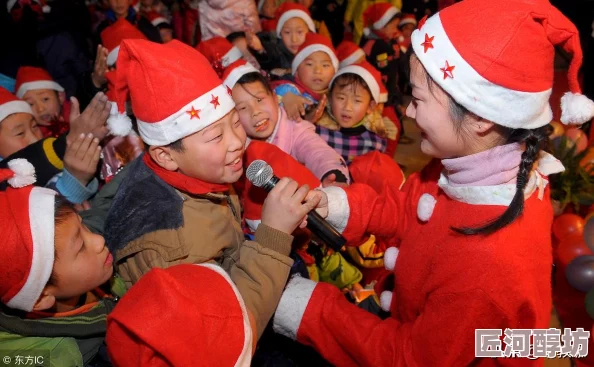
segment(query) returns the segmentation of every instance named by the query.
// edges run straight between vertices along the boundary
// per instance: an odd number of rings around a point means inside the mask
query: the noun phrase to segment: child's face
[[[407,24],[402,27],[401,32],[405,39],[406,39],[410,38],[412,33],[415,29],[415,25],[413,24]]]
[[[268,92],[261,82],[255,81],[256,82],[240,85],[238,82],[233,89],[233,96],[239,116],[240,121],[248,136],[253,139],[264,140],[268,138],[273,132],[278,120],[278,104],[275,94]]]
[[[16,113],[10,115],[0,122],[0,157],[5,158],[18,151],[38,141],[42,138],[42,134],[33,116],[27,113]]]
[[[62,99],[57,91],[46,89],[40,89],[38,90],[30,90],[25,93],[23,97],[23,100],[30,104],[35,116],[35,118],[38,124],[44,126],[49,126],[60,114],[62,104],[64,101],[63,92],[62,94]]]
[[[182,139],[185,152],[177,152],[170,149],[170,154],[180,172],[188,176],[207,182],[220,184],[233,183],[239,180],[243,172],[242,160],[246,139],[246,133],[240,122],[238,112],[235,109],[216,122],[202,130]]]
[[[264,5],[263,3],[262,9],[260,13],[265,16],[271,18],[273,18],[277,9],[276,2],[276,0],[265,0]]]
[[[160,32],[161,39],[164,44],[169,42],[173,40],[173,32],[171,29],[167,28],[162,28],[158,31]]]
[[[456,132],[449,110],[449,102],[446,93],[435,83],[429,91],[424,69],[421,63],[415,59],[411,59],[411,71],[410,80],[412,88],[412,100],[406,110],[406,115],[411,118],[415,119],[416,123],[421,130],[421,149],[423,153],[438,158],[450,158],[464,156],[465,146],[464,140]]]
[[[380,30],[384,37],[389,40],[393,40],[397,39],[400,34],[400,32],[398,28],[398,24],[400,23],[401,18],[397,17],[393,19]]]
[[[314,91],[323,91],[327,89],[335,73],[335,70],[330,57],[328,54],[322,51],[316,51],[306,58],[298,67],[296,75],[303,84]]]
[[[54,284],[48,285],[44,291],[51,294],[57,299],[68,299],[82,295],[107,282],[113,274],[113,258],[106,246],[103,237],[90,231],[82,222],[81,217],[73,211],[63,222],[57,224],[55,230],[55,249],[56,257],[54,262],[53,273],[56,280]]]
[[[131,3],[131,0],[109,0],[110,7],[114,12],[117,18],[123,17],[127,16],[129,7]]]
[[[306,35],[309,31],[306,22],[300,18],[291,18],[285,22],[281,30],[281,38],[284,44],[290,52],[294,55],[298,52],[299,47],[304,43]]]
[[[372,102],[370,93],[359,83],[354,83],[341,87],[338,85],[334,87],[331,97],[331,110],[336,120],[341,127],[348,128],[352,127],[362,121],[365,116],[373,111],[375,104]]]

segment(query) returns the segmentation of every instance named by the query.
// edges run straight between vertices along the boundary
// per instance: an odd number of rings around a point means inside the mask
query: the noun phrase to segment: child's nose
[[[405,112],[406,116],[410,118],[415,119],[416,115],[416,110],[413,104],[413,102],[410,102],[407,107]]]

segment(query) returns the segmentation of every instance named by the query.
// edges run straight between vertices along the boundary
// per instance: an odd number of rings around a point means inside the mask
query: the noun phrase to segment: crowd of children
[[[437,10],[414,1],[148,0],[96,0],[75,9],[87,21],[88,33],[63,28],[46,34],[47,24],[60,22],[60,0],[9,1],[4,19],[16,29],[32,29],[27,35],[34,45],[17,45],[0,65],[0,182],[1,226],[5,241],[0,272],[0,350],[12,358],[26,350],[44,350],[55,366],[250,365],[325,365],[321,357],[338,365],[414,365],[419,350],[396,356],[373,356],[360,331],[347,326],[351,311],[354,326],[376,325],[383,343],[393,343],[392,331],[409,337],[421,312],[413,307],[422,301],[409,294],[415,291],[392,276],[401,245],[404,257],[423,270],[420,260],[446,251],[434,244],[421,247],[438,233],[449,241],[461,241],[469,252],[471,240],[459,240],[463,235],[515,230],[523,206],[514,192],[532,194],[526,213],[542,212],[546,175],[563,169],[554,163],[533,172],[546,113],[533,106],[532,126],[516,115],[493,112],[505,108],[480,100],[480,83],[487,83],[502,102],[542,90],[508,80],[495,81],[472,44],[467,54],[457,54],[463,34],[457,33],[460,14],[490,8],[487,0],[467,0],[468,6],[454,5],[426,20]],[[398,143],[408,143],[401,120],[405,114],[416,119],[423,132],[421,149],[439,159],[405,185],[404,172],[393,159]],[[307,213],[317,208],[349,240],[343,249],[332,248],[307,229]],[[280,180],[268,194],[247,180],[243,172],[257,159],[266,160]],[[508,158],[511,173],[502,180],[485,166],[474,183],[477,172],[462,172],[465,164],[493,160],[491,149]],[[464,219],[502,217],[480,229],[463,219],[456,222],[456,237],[448,232],[446,207],[470,214]],[[553,23],[568,26],[567,34],[550,38],[567,42],[575,60],[582,60],[569,26],[556,14]],[[503,202],[490,202],[471,189],[481,187],[494,196],[488,185],[506,186]],[[594,102],[574,99],[565,106],[587,105],[591,112],[563,115],[574,124],[594,114]],[[502,308],[480,287],[463,293],[500,312]],[[389,294],[375,292],[392,286],[403,290],[407,305],[396,305]],[[475,122],[464,135],[481,143],[464,145],[459,125],[444,135],[444,126],[459,124]],[[513,218],[501,213],[481,206],[514,204]],[[57,40],[71,50],[60,55],[42,49]],[[341,322],[361,345],[348,344],[344,330],[328,337]],[[314,347],[314,351],[277,336],[276,332]],[[437,306],[456,301],[453,290]],[[418,284],[423,275],[399,274]],[[471,76],[446,84],[463,71]],[[323,311],[325,301],[340,320]],[[573,93],[580,94],[569,75]],[[437,109],[451,119],[432,114]]]

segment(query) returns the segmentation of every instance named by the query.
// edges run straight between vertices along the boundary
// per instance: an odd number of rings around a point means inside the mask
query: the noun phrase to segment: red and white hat
[[[352,41],[345,40],[340,43],[336,49],[336,55],[339,61],[339,69],[349,65],[356,63],[360,58],[365,58],[365,52]]]
[[[140,39],[147,40],[146,36],[124,18],[121,18],[111,25],[104,29],[101,33],[102,44],[108,51],[107,64],[111,66],[115,65],[118,55],[120,43],[125,39]]]
[[[357,64],[353,64],[340,69],[334,76],[330,83],[331,87],[338,76],[345,74],[355,74],[359,76],[364,80],[368,87],[371,93],[371,96],[376,103],[382,103],[380,99],[381,90],[380,85],[384,85],[381,81],[381,74],[370,64],[366,61]],[[387,101],[387,91],[385,91],[385,97]]]
[[[250,63],[242,59],[234,62],[226,68],[222,77],[223,79],[223,84],[228,88],[232,89],[240,78],[245,75],[253,72],[259,73],[259,70]]]
[[[19,99],[14,95],[4,88],[0,86],[0,122],[10,115],[17,113],[27,113],[33,116],[33,111],[28,103]]]
[[[281,39],[281,32],[284,25],[289,19],[294,18],[299,18],[303,20],[307,25],[310,31],[314,33],[316,32],[315,25],[308,9],[304,6],[300,4],[289,2],[285,2],[277,9],[276,13],[276,17],[277,21],[276,28],[277,37]]]
[[[338,70],[339,66],[339,62],[334,48],[329,38],[325,36],[314,33],[308,33],[303,44],[299,48],[292,62],[292,74],[295,74],[300,64],[308,57],[315,52],[321,51],[329,55],[335,70]]]
[[[155,146],[164,146],[197,132],[217,121],[230,112],[235,106],[229,90],[223,84],[204,56],[191,47],[175,40],[163,45],[143,40],[125,40],[121,42],[113,90],[117,109],[112,104],[112,114],[107,122],[112,134],[125,135],[131,130],[131,122],[126,113],[126,102],[129,98],[136,118],[140,135],[145,143]]]
[[[234,62],[242,58],[242,54],[241,51],[224,37],[217,36],[201,42],[195,48],[206,57],[213,67],[218,63],[221,63],[222,68],[226,68]]]
[[[582,63],[582,53],[577,29],[567,18],[547,1],[520,2],[513,0],[474,0],[460,2],[444,9],[430,18],[419,23],[419,28],[412,33],[411,41],[416,55],[432,79],[437,83],[459,103],[480,117],[509,128],[534,129],[548,124],[552,119],[552,112],[549,103],[553,82],[553,62],[555,53],[554,46],[559,46],[573,55],[568,74],[570,92],[565,94],[561,100],[562,114],[561,119],[564,124],[581,124],[594,117],[594,102],[582,95],[577,76]],[[484,24],[505,24],[505,27],[485,27]],[[473,14],[473,20],[468,22],[468,14]]]
[[[363,18],[365,26],[364,31],[364,35],[369,35],[372,30],[379,30],[387,25],[394,16],[400,14],[400,10],[393,6],[388,3],[376,3],[367,7],[363,14]]]
[[[28,90],[48,89],[63,92],[64,88],[54,81],[48,72],[41,68],[29,66],[21,66],[18,70],[16,78],[16,83],[15,88],[17,97],[22,98]]]
[[[417,25],[417,21],[415,15],[413,14],[403,14],[402,18],[398,26],[399,28],[404,26],[408,24],[412,24],[416,26]]]
[[[147,19],[151,22],[151,23],[154,27],[158,27],[159,25],[164,24],[170,25],[170,24],[169,20],[159,13],[155,11],[151,11],[146,14]]]
[[[0,205],[4,208],[0,212],[0,223],[2,227],[3,243],[1,248],[3,263],[0,269],[0,299],[2,303],[11,308],[26,311],[32,311],[51,275],[54,263],[54,203],[56,192],[49,189],[31,186],[35,181],[35,170],[32,164],[24,159],[15,159],[8,162],[8,169],[0,169],[0,181],[7,181],[11,186],[5,191],[0,193]]]
[[[249,366],[251,361],[252,345],[256,342],[251,327],[247,310],[239,291],[225,271],[217,265],[204,263],[176,265],[165,269],[154,268],[146,274],[123,296],[107,319],[106,341],[110,358],[115,366]]]

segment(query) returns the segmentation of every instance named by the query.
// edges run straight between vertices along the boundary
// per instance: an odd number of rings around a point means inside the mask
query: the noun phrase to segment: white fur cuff
[[[303,278],[299,276],[292,276],[283,293],[275,314],[273,322],[273,328],[275,332],[288,337],[294,340],[297,338],[297,333],[307,306],[317,283],[311,280]]]
[[[326,219],[335,229],[341,233],[344,231],[347,225],[350,214],[350,209],[346,192],[341,188],[332,186],[320,189],[326,193],[328,200],[328,216]]]

